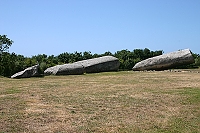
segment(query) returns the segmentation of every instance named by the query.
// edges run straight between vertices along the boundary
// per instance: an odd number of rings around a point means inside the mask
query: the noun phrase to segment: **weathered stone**
[[[184,49],[186,50],[181,50],[169,53],[154,57],[150,58],[147,59],[137,63],[132,69],[135,70],[140,70],[138,71],[145,70],[162,70],[167,69],[178,66],[182,65],[186,65],[189,64],[194,63],[194,59],[192,55],[190,50],[188,49]]]
[[[83,74],[84,72],[84,67],[80,64],[65,64],[61,65],[57,65],[46,69],[44,72],[45,75],[74,75]]]
[[[39,75],[38,71],[39,65],[34,65],[36,66],[29,67],[22,71],[15,74],[10,77],[12,78],[28,78],[32,77],[37,76]]]
[[[65,65],[61,65],[58,69],[56,73],[56,75],[79,75],[84,73],[84,67],[80,64],[63,64]]]
[[[96,58],[80,61],[73,63],[76,64],[80,64],[84,67],[84,71],[87,73],[94,73],[101,72],[116,71],[118,70],[120,63],[118,59],[112,56],[105,56],[97,58]]]
[[[91,73],[102,72],[113,71],[117,71],[119,67],[120,63],[118,59],[112,56],[105,56],[103,57],[102,57],[91,59],[79,61],[71,64],[58,65],[53,67],[47,68],[44,72],[45,75],[52,75],[50,74],[57,75],[69,75],[76,74]]]
[[[44,72],[45,75],[56,75],[56,74],[58,70],[62,65],[57,65],[46,69]]]

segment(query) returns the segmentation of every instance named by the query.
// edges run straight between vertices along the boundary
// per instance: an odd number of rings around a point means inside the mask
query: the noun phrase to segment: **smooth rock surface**
[[[117,71],[119,68],[120,63],[118,59],[116,57],[110,56],[104,56],[102,57],[96,58],[80,61],[73,63],[76,64],[81,64],[84,68],[84,72],[89,73],[105,72],[112,71]]]
[[[138,71],[147,70],[162,70],[167,69],[178,66],[182,65],[186,65],[189,64],[194,63],[194,59],[190,50],[188,49],[183,49],[185,50],[181,50],[165,54],[150,58],[147,59],[137,63],[132,69],[135,70],[140,70]]]
[[[56,73],[56,75],[79,75],[84,73],[84,67],[80,64],[63,64],[65,65],[61,65],[58,69]]]
[[[36,66],[29,67],[22,71],[15,74],[10,77],[12,78],[28,78],[32,77],[37,76],[39,75],[38,71],[39,65],[34,65]]]
[[[69,64],[57,65],[46,69],[44,72],[45,75],[74,75],[83,74],[84,72],[84,68],[81,64],[77,64],[71,63],[73,64]]]
[[[57,72],[62,65],[58,65],[51,67],[47,68],[44,72],[45,75],[56,75]]]
[[[85,60],[80,61],[70,64],[58,65],[53,67],[47,68],[44,72],[45,75],[52,75],[50,74],[57,75],[71,75],[75,74],[92,73],[101,72],[116,71],[118,70],[120,63],[118,59],[112,56],[104,56],[102,57]]]

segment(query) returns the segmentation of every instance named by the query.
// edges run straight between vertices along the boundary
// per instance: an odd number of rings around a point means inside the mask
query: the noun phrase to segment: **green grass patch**
[[[9,88],[11,89],[6,89],[4,93],[5,94],[14,94],[19,93],[23,90],[20,90],[16,88]]]
[[[179,91],[180,94],[186,96],[187,98],[185,99],[188,99],[184,101],[187,102],[185,104],[189,103],[190,104],[200,104],[200,89],[198,88],[184,88],[180,93]]]

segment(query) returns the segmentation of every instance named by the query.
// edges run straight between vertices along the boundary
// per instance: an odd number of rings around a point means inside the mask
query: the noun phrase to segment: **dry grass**
[[[42,78],[18,79],[10,79],[0,77],[0,132],[73,132],[81,132],[85,133],[92,132],[143,132],[172,132],[177,133],[200,132],[200,73],[184,72],[136,72],[115,72],[80,75],[60,76],[50,76]]]

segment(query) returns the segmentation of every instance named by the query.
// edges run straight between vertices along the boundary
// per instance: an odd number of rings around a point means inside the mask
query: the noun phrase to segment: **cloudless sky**
[[[8,38],[12,39],[14,42],[9,51],[27,56],[31,56],[41,54],[54,55],[58,55],[64,52],[74,53],[76,51],[80,52],[89,51],[99,54],[109,51],[113,53],[125,49],[131,50],[148,48],[151,50],[162,50],[166,53],[182,49],[189,48],[192,52],[200,54],[200,0],[0,0],[0,35],[6,34]]]

